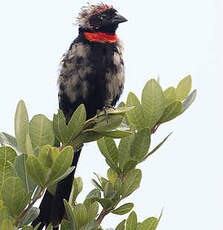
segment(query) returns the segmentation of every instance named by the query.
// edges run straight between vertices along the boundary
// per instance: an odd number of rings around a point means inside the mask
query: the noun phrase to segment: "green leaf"
[[[61,226],[61,230],[73,230],[71,223],[66,220],[63,220]]]
[[[134,204],[132,203],[127,203],[123,205],[112,211],[113,214],[122,215],[123,215],[131,211],[134,206]]]
[[[182,106],[182,113],[187,110],[194,101],[196,97],[197,93],[197,90],[195,90],[183,101]]]
[[[0,147],[0,160],[3,160],[11,162],[13,165],[15,161],[15,159],[17,155],[14,149],[8,146],[4,146]]]
[[[9,212],[7,207],[4,206],[0,208],[0,227],[4,219],[9,219],[10,217]]]
[[[137,230],[155,230],[157,227],[158,223],[158,219],[154,217],[149,217],[151,218],[148,218],[141,223],[137,226]]]
[[[72,172],[75,168],[75,166],[71,166],[73,167],[69,167],[66,171],[66,172],[56,179],[54,180],[53,184],[47,186],[47,189],[53,196],[56,192],[56,187],[57,183],[61,181],[65,178],[70,174],[72,173]]]
[[[64,204],[65,208],[68,218],[70,221],[72,226],[72,230],[78,230],[78,228],[77,221],[73,212],[72,209],[71,205],[64,199]]]
[[[54,183],[57,183],[61,181],[70,174],[72,173],[75,168],[75,166],[72,166],[68,168],[65,173],[61,175],[61,176],[54,180]]]
[[[120,114],[125,115],[126,112],[128,112],[134,108],[134,106],[130,106],[132,107],[120,107],[113,109],[115,108],[110,108],[106,110],[106,113],[109,114],[117,114],[115,115]],[[105,116],[105,114],[104,110],[102,111],[97,115],[100,116]]]
[[[122,186],[122,182],[120,178],[117,178],[114,185],[114,189],[116,192],[119,197],[121,194]]]
[[[171,133],[166,137],[164,138],[162,142],[157,145],[153,150],[149,152],[141,162],[145,160],[156,151],[162,146],[172,133]]]
[[[104,138],[99,139],[97,142],[99,148],[101,152],[104,156],[107,159],[115,166],[117,166],[118,158],[118,150],[115,143],[113,139],[111,138],[104,137]]]
[[[33,154],[34,153],[32,144],[31,139],[28,133],[26,136],[26,153],[29,154]]]
[[[82,103],[74,112],[71,118],[71,119],[68,124],[68,128],[69,142],[70,142],[79,134],[83,127],[85,123],[86,117],[86,112],[85,107]]]
[[[134,135],[132,135],[121,139],[119,143],[118,150],[119,153],[118,158],[119,166],[122,170],[128,161],[129,161],[130,157],[130,152],[131,144],[134,139]]]
[[[116,194],[115,190],[113,188],[112,183],[108,182],[108,184],[107,182],[104,188],[104,198],[106,198],[110,199],[114,198],[114,197]]]
[[[21,151],[18,146],[17,143],[16,138],[6,133],[2,132],[0,132],[0,144],[4,146],[7,145],[9,145],[19,154]]]
[[[94,217],[95,219],[98,213],[99,207],[99,206],[97,202],[93,202],[87,209],[88,221],[89,223],[89,221],[94,219]]]
[[[41,224],[40,222],[39,224],[38,224],[32,229],[37,230],[38,230],[38,229]],[[30,230],[29,228],[28,230]]]
[[[127,106],[134,106],[135,108],[128,112],[127,113],[127,117],[130,123],[138,130],[145,128],[145,117],[144,117],[142,105],[141,105],[139,100],[135,94],[131,92],[128,94],[127,103],[126,101]]]
[[[59,153],[58,149],[54,148],[52,149],[50,145],[46,145],[41,148],[38,156],[38,161],[39,159],[40,163],[44,165],[44,167],[49,168],[51,168],[53,163],[53,162],[59,154]]]
[[[3,220],[3,221],[0,228],[2,230],[15,230],[16,229],[13,225],[12,221],[10,219],[7,219]]]
[[[17,217],[23,210],[26,206],[26,196],[23,184],[20,178],[16,177],[9,177],[9,178],[5,180],[4,184],[2,186],[2,198],[4,205],[8,207],[9,212],[13,217]]]
[[[15,131],[15,135],[17,143],[19,147],[23,153],[26,153],[26,136],[29,132],[29,120],[27,110],[24,101],[20,100],[18,104],[16,110],[14,123]]]
[[[115,182],[118,176],[118,175],[113,169],[109,168],[107,171],[107,176],[109,180],[112,184],[113,186]]]
[[[123,138],[128,136],[132,134],[132,131],[127,130],[123,130],[115,129],[117,130],[113,130],[104,132],[100,132],[100,134],[106,137],[117,138]]]
[[[176,101],[176,89],[174,87],[170,87],[168,88],[164,91],[165,101],[165,107],[166,107]]]
[[[118,113],[111,114],[111,113],[106,114],[108,115],[107,116],[103,115],[104,116],[99,116],[95,119],[95,123],[91,130],[99,133],[102,132],[109,131],[107,130],[112,130],[120,126],[121,123],[124,118],[125,114],[116,112]]]
[[[31,191],[33,191],[36,186],[30,179],[27,174],[26,161],[28,157],[26,154],[22,154],[22,155],[17,156],[15,162],[15,168],[16,174],[22,181],[24,185],[26,194],[30,192]]]
[[[97,199],[95,198],[101,198],[101,193],[99,189],[93,189],[93,190],[89,192],[85,199],[84,204],[87,208]]]
[[[119,223],[115,230],[124,230],[125,228],[125,224],[126,220],[123,220],[123,221]]]
[[[108,181],[110,180],[105,179],[107,178],[101,177],[100,176],[101,184],[104,191],[104,189],[105,185],[110,182]]]
[[[103,189],[99,183],[94,179],[92,179],[92,182],[95,187],[99,190],[103,191]]]
[[[73,182],[71,195],[72,199],[72,204],[74,204],[78,195],[79,195],[83,188],[83,182],[81,178],[82,177],[77,177],[76,179],[75,177]]]
[[[15,172],[14,174],[14,169],[12,164],[8,161],[4,162],[6,161],[0,160],[0,187],[1,187],[3,183],[4,183],[7,178],[14,176]]]
[[[53,164],[49,177],[48,181],[48,185],[55,183],[55,180],[62,176],[68,169],[71,166],[73,158],[74,152],[72,147],[71,146],[67,146],[61,151],[59,155],[55,160],[53,163]]]
[[[47,171],[37,158],[33,155],[29,155],[27,160],[26,162],[26,166],[28,174],[35,183],[43,188],[46,186],[46,181]]]
[[[150,130],[146,128],[141,130],[134,135],[134,139],[131,144],[131,157],[134,159],[132,160],[140,161],[144,158],[148,151],[150,146]]]
[[[68,128],[66,124],[66,120],[62,111],[60,110],[59,109],[57,114],[54,114],[53,121],[53,128],[57,139],[64,144],[68,143],[69,141],[69,136],[67,135],[68,131]]]
[[[137,224],[137,216],[135,212],[133,210],[128,217],[126,223],[126,230],[136,230]]]
[[[135,168],[138,163],[139,162],[135,160],[131,160],[129,161],[125,164],[125,165],[123,169],[123,173],[125,174],[129,172]]]
[[[176,99],[180,101],[184,100],[188,95],[191,89],[192,85],[192,80],[190,75],[187,76],[183,79],[181,80],[177,86],[176,91]]]
[[[52,167],[51,163],[52,165],[53,161],[54,163],[57,157],[58,157],[60,153],[59,148],[55,147],[51,147],[49,150],[49,152],[48,152],[47,148],[48,150],[47,146],[46,146],[42,148],[42,151],[49,155],[49,156],[51,160],[52,161],[47,163],[51,165],[49,166]],[[41,161],[41,156],[39,156],[40,158]]]
[[[21,223],[24,225],[27,225],[37,218],[40,212],[39,208],[35,207],[32,207],[29,211],[24,217],[25,218],[23,218]]]
[[[32,142],[33,148],[40,147],[47,144],[52,145],[54,144],[55,139],[54,135],[53,126],[52,122],[45,116],[41,114],[37,114],[39,115],[35,115],[30,122],[29,130],[30,136]]]
[[[88,218],[87,211],[86,207],[82,204],[78,204],[74,206],[73,211],[75,218],[77,222],[78,229],[79,229],[87,223]]]
[[[118,109],[122,107],[125,107],[125,103],[124,102],[120,102],[117,107]]]
[[[40,225],[39,224],[34,228],[31,226],[22,226],[22,230],[36,230],[38,228],[36,227]],[[41,224],[41,223],[40,222],[40,224]]]
[[[46,229],[47,230],[53,230],[53,228],[52,224],[49,224]]]
[[[86,199],[99,198],[101,197],[101,193],[100,190],[96,189],[92,189],[94,190],[90,191],[86,197]]]
[[[95,198],[95,200],[99,202],[104,209],[108,209],[111,208],[112,204],[112,201],[110,199],[106,198]]]
[[[98,226],[98,222],[95,220],[91,220],[93,221],[90,221],[87,225],[80,229],[83,230],[98,230],[99,229]]]
[[[159,123],[163,123],[171,120],[178,116],[180,113],[181,115],[182,109],[182,103],[180,101],[176,101],[174,102],[167,107],[166,107],[164,112],[162,116],[159,121]]]
[[[165,108],[165,98],[161,88],[159,84],[154,79],[150,79],[152,80],[148,81],[143,90],[142,95],[142,104],[144,115],[146,122],[147,126],[151,129],[153,128],[162,115]]]
[[[14,176],[14,170],[13,165],[16,157],[16,153],[13,148],[12,148],[8,146],[3,146],[1,147],[0,148],[0,188],[5,181],[8,177]]]
[[[83,143],[86,143],[95,141],[101,138],[103,135],[100,133],[95,132],[95,131],[86,130],[84,131],[73,141],[71,145],[75,147],[75,148],[79,148],[82,147]]]
[[[142,176],[141,170],[139,169],[135,169],[131,171],[127,174],[125,179],[122,184],[122,192],[121,190],[123,198],[128,196],[136,190],[140,185],[141,180]]]

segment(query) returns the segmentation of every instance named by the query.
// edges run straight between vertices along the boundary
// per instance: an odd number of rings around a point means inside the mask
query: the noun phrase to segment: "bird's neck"
[[[91,42],[108,43],[116,43],[117,41],[117,36],[116,34],[112,34],[99,32],[85,32],[83,33],[86,39]]]
[[[83,28],[79,27],[79,34],[80,36],[85,38],[86,40],[90,42],[107,43],[116,43],[117,41],[117,37],[116,32],[117,26],[115,27],[111,27],[105,27],[100,29],[100,31],[95,29]]]

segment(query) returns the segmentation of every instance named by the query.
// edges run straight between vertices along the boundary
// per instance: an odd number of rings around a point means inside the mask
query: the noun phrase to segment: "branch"
[[[18,226],[18,225],[25,216],[29,211],[37,200],[41,198],[42,194],[43,193],[45,189],[43,188],[39,188],[37,193],[26,209],[20,214],[16,220],[15,225]]]
[[[104,218],[104,217],[110,213],[110,210],[107,210],[103,209],[99,215],[97,219],[98,224],[100,225]]]

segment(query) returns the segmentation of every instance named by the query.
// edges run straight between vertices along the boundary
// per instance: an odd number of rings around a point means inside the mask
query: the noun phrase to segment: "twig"
[[[104,217],[110,213],[110,210],[107,210],[103,209],[99,215],[97,219],[98,224],[100,225],[104,218]]]
[[[151,131],[151,134],[154,134],[159,127],[160,125],[160,123],[157,123]]]
[[[39,188],[39,190],[33,199],[28,206],[21,214],[16,220],[16,226],[18,226],[18,225],[28,212],[32,207],[37,200],[41,198],[42,194],[43,193],[45,189],[43,188]]]

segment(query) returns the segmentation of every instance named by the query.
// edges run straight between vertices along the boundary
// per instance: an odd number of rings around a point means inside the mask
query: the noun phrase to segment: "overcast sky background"
[[[160,77],[160,82],[164,89],[177,83],[188,74],[192,75],[193,89],[198,89],[198,95],[195,102],[188,111],[178,118],[160,127],[157,133],[153,136],[152,145],[159,143],[166,135],[173,131],[172,135],[162,148],[139,167],[143,170],[142,184],[139,190],[125,201],[133,201],[140,221],[150,216],[158,216],[164,206],[164,212],[158,230],[223,230],[223,154],[222,150],[223,132],[223,110],[222,102],[223,72],[222,66],[223,62],[223,0],[158,0],[124,1],[105,1],[115,6],[129,21],[120,25],[117,34],[125,43],[124,57],[126,68],[126,80],[125,89],[121,100],[125,101],[130,90],[140,96],[147,79]],[[77,0],[67,0],[63,1],[55,0],[8,0],[0,2],[0,96],[1,101],[0,124],[0,130],[14,134],[13,120],[17,102],[22,98],[27,106],[30,118],[37,113],[43,113],[51,119],[58,107],[57,98],[57,86],[58,66],[61,57],[77,34],[77,28],[73,24],[81,6],[85,5],[87,1]],[[107,168],[103,158],[99,152],[96,145],[91,143],[86,145],[82,154],[76,175],[82,177],[85,182],[83,195],[80,200],[93,187],[90,181],[95,171],[104,176]],[[122,218],[112,215],[105,219],[103,226],[110,227],[115,227]],[[98,1],[88,1],[93,4]]]

